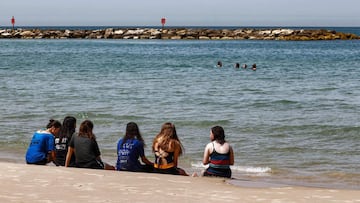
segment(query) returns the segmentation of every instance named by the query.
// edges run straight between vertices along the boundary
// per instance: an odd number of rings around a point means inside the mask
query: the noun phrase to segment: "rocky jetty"
[[[134,28],[130,29],[122,28],[111,28],[95,30],[53,30],[31,29],[24,29],[18,28],[14,30],[10,29],[0,29],[0,38],[36,39],[150,39],[183,40],[296,40],[300,41],[315,40],[347,40],[360,39],[360,37],[354,34],[337,32],[332,30],[328,30],[286,29],[249,29],[245,28],[239,29],[227,29],[183,28],[169,28],[165,29],[145,28]]]

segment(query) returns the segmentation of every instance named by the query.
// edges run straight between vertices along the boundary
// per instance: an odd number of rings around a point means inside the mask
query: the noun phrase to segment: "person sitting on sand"
[[[68,145],[71,139],[73,134],[75,133],[76,125],[76,118],[72,116],[66,116],[63,121],[63,123],[57,136],[55,136],[55,147],[56,159],[55,163],[61,166],[65,166],[66,157],[68,149]],[[74,154],[71,158],[69,166],[75,167],[75,157]]]
[[[126,127],[126,132],[123,138],[118,141],[117,148],[117,153],[118,157],[116,167],[117,170],[122,171],[147,172],[153,172],[153,163],[148,160],[145,156],[144,151],[144,141],[141,135],[137,124],[133,122],[129,122]],[[139,156],[144,164],[146,165],[142,165],[139,161]]]
[[[211,142],[206,145],[204,152],[203,160],[203,164],[205,165],[209,164],[209,167],[203,172],[203,176],[213,176],[231,178],[232,173],[229,165],[234,165],[234,155],[233,150],[229,143],[225,141],[225,136],[224,129],[220,126],[216,126],[211,129],[210,134],[210,138]]]
[[[158,135],[154,138],[153,142],[152,149],[155,155],[154,172],[166,174],[183,175],[187,175],[183,169],[177,167],[178,165],[178,157],[183,153],[183,148],[181,143],[177,135],[175,125],[169,122],[163,124],[161,130]]]
[[[75,153],[75,161],[76,167],[80,168],[103,169],[114,170],[114,167],[102,162],[100,155],[101,155],[96,138],[93,132],[93,127],[94,127],[93,123],[89,120],[85,120],[80,125],[78,134],[73,136],[70,141],[68,150],[66,158],[65,167],[69,166],[72,155]]]
[[[49,123],[47,125],[47,129],[45,130],[39,130],[34,133],[29,146],[27,150],[25,158],[26,158],[26,163],[28,164],[45,165],[50,162],[54,161],[55,157],[54,136],[56,136],[60,130],[61,124],[60,122],[56,120],[50,119]]]

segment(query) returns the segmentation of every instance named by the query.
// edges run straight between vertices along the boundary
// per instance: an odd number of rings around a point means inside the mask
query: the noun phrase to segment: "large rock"
[[[137,29],[135,30],[129,30],[124,34],[125,36],[132,35],[141,35],[145,32],[144,31],[143,29]]]
[[[3,34],[2,32],[0,36],[2,36],[0,38],[11,38],[12,36],[12,34],[7,32],[3,32]]]
[[[112,33],[115,35],[123,35],[124,33],[124,31],[122,30],[116,30]]]
[[[211,39],[207,36],[199,36],[199,39],[202,40],[208,40]]]
[[[63,34],[64,37],[71,37],[72,33],[73,32],[69,30],[65,30]]]
[[[272,33],[274,35],[290,35],[295,31],[291,29],[276,29],[278,30],[273,30]]]
[[[31,31],[24,31],[19,34],[23,37],[33,37],[35,34]]]
[[[113,28],[107,28],[105,31],[104,36],[105,40],[107,38],[111,38],[113,34]]]

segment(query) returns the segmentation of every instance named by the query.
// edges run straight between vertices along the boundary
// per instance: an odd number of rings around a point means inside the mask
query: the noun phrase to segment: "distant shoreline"
[[[297,41],[324,40],[356,40],[360,39],[360,36],[353,33],[347,33],[323,28],[319,29],[307,28],[302,29],[280,28],[249,28],[215,27],[211,28],[193,27],[185,28],[179,27],[169,28],[167,27],[163,29],[159,28],[125,27],[51,27],[43,27],[39,28],[27,27],[22,28],[17,27],[13,30],[12,28],[2,29],[0,27],[0,39],[152,39],[175,40],[274,40]]]

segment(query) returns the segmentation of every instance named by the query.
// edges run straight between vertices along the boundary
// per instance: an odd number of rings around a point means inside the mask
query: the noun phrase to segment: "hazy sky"
[[[15,16],[17,26],[85,26],[89,25],[114,26],[160,26],[160,17],[166,17],[168,26],[360,26],[360,0],[241,0],[61,0],[57,1],[49,0],[1,0],[0,7],[0,26],[10,26],[10,17]]]

